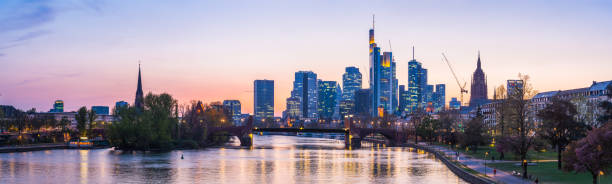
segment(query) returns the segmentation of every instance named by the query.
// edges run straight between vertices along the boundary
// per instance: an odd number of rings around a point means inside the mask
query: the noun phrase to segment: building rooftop
[[[560,92],[558,91],[549,91],[547,92],[543,92],[536,94],[533,98],[533,99],[538,98],[547,98],[552,97],[558,94]]]
[[[612,80],[610,81],[597,82],[593,81],[595,82],[590,86],[589,91],[593,91],[604,90],[610,85],[612,85]]]

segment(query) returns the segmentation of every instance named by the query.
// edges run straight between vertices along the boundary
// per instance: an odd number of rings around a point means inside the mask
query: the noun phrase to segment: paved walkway
[[[487,175],[493,180],[497,182],[511,184],[530,184],[535,182],[528,180],[524,180],[521,178],[511,175],[510,173],[499,170],[497,170],[495,176],[493,173],[493,168],[484,166],[485,161],[481,159],[476,159],[466,155],[459,153],[459,162],[476,171]],[[444,153],[447,157],[452,158],[456,158],[456,152],[445,147],[432,145],[431,147]],[[511,161],[496,161],[492,163],[513,162]],[[487,161],[487,163],[491,163],[491,161]]]

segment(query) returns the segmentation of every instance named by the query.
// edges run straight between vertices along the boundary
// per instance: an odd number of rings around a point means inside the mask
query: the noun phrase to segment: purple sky
[[[112,106],[119,100],[133,102],[135,92],[138,61],[142,62],[144,92],[168,92],[184,103],[195,100],[207,102],[235,99],[241,100],[243,112],[252,112],[253,106],[252,84],[255,79],[275,79],[275,112],[278,116],[285,107],[285,100],[290,94],[293,73],[299,70],[313,70],[323,80],[341,81],[345,66],[357,66],[364,75],[364,88],[368,82],[368,30],[371,26],[371,15],[376,14],[376,40],[383,50],[389,50],[391,39],[400,84],[407,84],[407,63],[412,55],[412,46],[416,47],[416,58],[429,68],[429,84],[447,83],[447,102],[454,96],[458,96],[458,88],[448,68],[441,59],[441,53],[445,52],[453,64],[460,80],[468,82],[476,66],[477,50],[481,51],[484,71],[488,78],[489,94],[492,95],[493,87],[504,84],[507,79],[515,79],[519,72],[530,75],[535,89],[542,91],[587,87],[594,81],[612,80],[612,3],[604,1],[325,1],[179,1],[0,1],[0,104],[10,104],[22,109],[34,107],[41,111],[50,109],[54,100],[63,99],[67,110],[75,110],[81,106],[103,105]]]

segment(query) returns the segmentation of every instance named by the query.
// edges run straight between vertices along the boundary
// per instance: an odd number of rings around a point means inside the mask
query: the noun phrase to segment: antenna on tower
[[[373,23],[372,21],[373,25],[372,23],[372,29],[376,28],[375,27],[375,14],[373,14]]]
[[[392,49],[391,41],[389,40],[390,53],[391,52],[393,52]]]
[[[413,52],[412,56],[414,56],[412,57],[414,61],[415,59],[415,55],[414,57],[415,54],[414,55],[415,51],[414,46],[412,48]]]

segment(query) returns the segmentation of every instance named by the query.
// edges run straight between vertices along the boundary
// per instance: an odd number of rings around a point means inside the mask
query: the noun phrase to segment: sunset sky
[[[470,84],[470,76],[475,69],[478,49],[481,53],[483,69],[488,78],[489,96],[493,96],[493,87],[505,84],[506,79],[516,79],[519,72],[530,75],[535,90],[542,91],[587,87],[594,81],[612,80],[612,1],[469,1],[465,0],[441,1],[163,1],[79,1],[75,0],[39,1],[0,1],[0,104],[11,105],[21,109],[35,108],[41,111],[48,111],[56,99],[64,99],[67,112],[82,106],[103,105],[113,107],[116,101],[124,100],[132,104],[136,90],[138,62],[142,63],[144,91],[156,93],[167,92],[177,98],[181,104],[194,100],[201,100],[207,103],[227,99],[241,100],[243,113],[253,113],[253,81],[257,79],[270,79],[275,81],[275,114],[279,116],[285,108],[285,100],[290,94],[294,73],[299,70],[312,70],[320,79],[340,82],[346,66],[357,66],[363,74],[364,88],[368,88],[368,30],[372,25],[372,14],[376,14],[376,40],[383,50],[390,50],[391,43],[397,65],[399,85],[407,85],[407,63],[412,57],[411,46],[415,46],[415,56],[429,71],[429,84],[443,83],[447,85],[446,98],[459,97],[459,90],[448,68],[441,58],[442,51],[449,57],[460,80]]]

